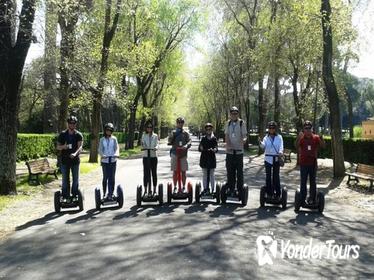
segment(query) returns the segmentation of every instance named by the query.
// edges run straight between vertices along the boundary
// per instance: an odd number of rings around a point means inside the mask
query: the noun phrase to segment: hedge
[[[53,134],[17,134],[17,147],[16,154],[17,161],[27,160],[34,159],[47,156],[49,155],[56,154],[55,144],[57,140],[57,135]],[[90,149],[90,133],[83,133],[84,149]],[[126,134],[122,132],[115,132],[113,133],[117,138],[119,143],[125,143],[126,139]],[[101,138],[103,134],[101,132],[100,136]]]
[[[55,146],[54,142],[56,138],[56,135],[50,134],[17,134],[17,144],[16,155],[17,161],[33,159],[46,156],[55,153]]]
[[[365,164],[374,165],[374,140],[353,138],[354,139],[343,139],[344,159],[349,162],[357,163],[361,163]],[[297,152],[294,145],[296,139],[296,135],[282,135],[284,143],[284,148],[292,150],[293,152]],[[324,139],[326,144],[325,148],[320,150],[319,157],[324,158],[332,158],[331,139],[326,137]],[[248,138],[249,143],[256,145],[258,144],[258,135],[251,134]]]

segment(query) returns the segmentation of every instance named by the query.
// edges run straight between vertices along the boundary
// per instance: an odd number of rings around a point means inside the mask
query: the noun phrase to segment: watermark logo
[[[277,248],[277,242],[271,232],[269,235],[264,235],[258,236],[257,240],[256,240],[258,256],[258,262],[260,266],[267,264],[273,265],[273,258],[276,258]]]
[[[318,259],[320,260],[325,259],[334,259],[338,260],[359,259],[359,254],[360,246],[356,244],[353,245],[349,244],[337,244],[335,240],[327,240],[324,242],[316,241],[312,238],[305,244],[299,244],[295,243],[290,240],[276,240],[272,232],[267,235],[261,235],[257,237],[256,243],[257,247],[258,263],[261,267],[266,264],[273,265],[275,258],[305,260]]]

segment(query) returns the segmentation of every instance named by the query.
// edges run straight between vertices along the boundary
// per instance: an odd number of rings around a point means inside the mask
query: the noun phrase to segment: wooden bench
[[[367,165],[363,164],[358,164],[356,168],[355,172],[346,172],[345,174],[349,176],[348,179],[347,184],[350,185],[350,181],[355,181],[356,183],[356,185],[359,181],[359,179],[362,179],[370,181],[370,190],[372,190],[374,178],[374,166]]]
[[[50,166],[50,164],[47,158],[43,158],[45,159],[40,159],[31,161],[27,161],[26,164],[28,168],[29,173],[29,177],[28,178],[29,184],[32,182],[37,182],[35,183],[40,184],[39,177],[39,175],[44,174],[46,174],[46,176],[50,175],[54,175],[56,179],[58,179],[57,174],[57,169]]]
[[[284,149],[283,152],[284,157],[284,161],[285,163],[287,162],[291,162],[291,150],[287,149]]]

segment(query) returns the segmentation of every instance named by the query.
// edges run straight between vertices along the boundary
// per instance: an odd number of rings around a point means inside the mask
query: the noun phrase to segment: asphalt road
[[[298,187],[299,173],[292,163],[281,171],[281,182],[289,188],[288,208],[284,211],[277,207],[259,208],[259,190],[264,181],[263,157],[249,161],[245,159],[245,181],[250,188],[248,205],[243,208],[235,204],[217,205],[213,203],[191,204],[181,203],[161,206],[151,205],[138,208],[135,200],[136,186],[142,182],[142,159],[122,160],[118,163],[116,182],[125,187],[125,201],[123,209],[108,209],[97,212],[94,208],[94,187],[81,182],[85,198],[83,212],[69,211],[57,215],[52,210],[44,216],[20,226],[12,236],[0,244],[0,279],[280,279],[319,279],[323,278],[344,279],[374,279],[374,247],[373,243],[374,223],[374,214],[351,205],[343,205],[328,194],[333,185],[320,182],[323,190],[326,194],[326,207],[323,215],[307,212],[296,214],[293,210],[294,190]],[[199,155],[195,138],[189,157],[190,169],[188,173],[189,180],[195,184],[203,174],[198,164]],[[162,145],[159,158],[159,182],[166,184],[171,178],[169,158],[167,147]],[[218,164],[216,175],[218,181],[225,181],[224,152],[217,154]],[[263,256],[262,247],[268,248],[264,254],[270,256],[273,248],[277,251],[270,259],[274,264],[259,265],[259,255]],[[258,248],[256,242],[259,236],[270,236],[274,242]],[[163,193],[166,202],[166,186]],[[310,256],[309,252],[314,250],[315,255]],[[263,238],[265,243],[270,242]]]

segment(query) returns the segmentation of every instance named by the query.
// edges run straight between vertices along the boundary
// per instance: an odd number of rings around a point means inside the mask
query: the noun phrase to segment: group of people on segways
[[[210,122],[205,125],[205,134],[200,140],[198,149],[201,153],[200,158],[200,165],[203,174],[202,189],[201,183],[197,183],[195,189],[195,196],[197,203],[202,199],[215,199],[217,203],[229,201],[239,201],[244,207],[247,203],[248,197],[248,187],[243,181],[243,162],[244,146],[247,136],[246,126],[243,120],[239,118],[239,110],[235,106],[230,109],[230,118],[225,125],[226,159],[227,182],[221,186],[215,182],[216,154],[218,150],[218,142],[213,132],[213,126]],[[79,189],[79,173],[80,155],[83,145],[83,136],[76,128],[78,120],[75,116],[70,116],[67,121],[69,127],[59,135],[57,141],[57,148],[60,152],[60,167],[62,175],[62,191],[55,192],[55,210],[59,213],[61,208],[79,207],[83,211],[83,197]],[[295,144],[299,155],[300,173],[300,191],[296,191],[295,200],[295,211],[298,212],[301,207],[316,209],[322,213],[324,206],[324,197],[322,192],[317,193],[316,182],[317,160],[318,150],[326,145],[322,137],[312,133],[312,125],[310,121],[304,121],[303,131],[299,133]],[[277,133],[277,124],[272,120],[268,125],[268,131],[263,139],[259,138],[259,146],[265,151],[264,162],[266,177],[266,184],[260,190],[260,205],[263,206],[267,203],[281,205],[284,210],[287,204],[287,189],[280,184],[280,167],[284,165],[283,154],[283,137]],[[168,143],[171,147],[170,152],[170,163],[173,174],[173,182],[167,184],[167,197],[169,204],[172,200],[187,199],[190,204],[192,200],[192,186],[191,182],[186,183],[186,172],[188,168],[187,154],[192,142],[189,133],[183,128],[185,120],[179,116],[176,121],[176,129],[172,131],[168,139]],[[118,184],[115,195],[115,179],[117,159],[119,155],[119,147],[117,139],[113,134],[114,128],[113,123],[107,123],[104,127],[104,134],[99,143],[99,150],[103,175],[102,186],[102,196],[100,188],[96,188],[95,193],[96,208],[100,209],[100,205],[117,205],[122,208],[124,198],[123,189]],[[147,121],[141,143],[143,154],[143,179],[144,193],[141,185],[137,187],[137,201],[138,207],[143,202],[156,202],[163,203],[163,185],[159,184],[157,189],[157,152],[159,144],[158,135],[153,132],[152,121]],[[307,199],[307,184],[308,176],[310,181],[310,194]],[[72,176],[72,185],[70,194],[70,172]]]

